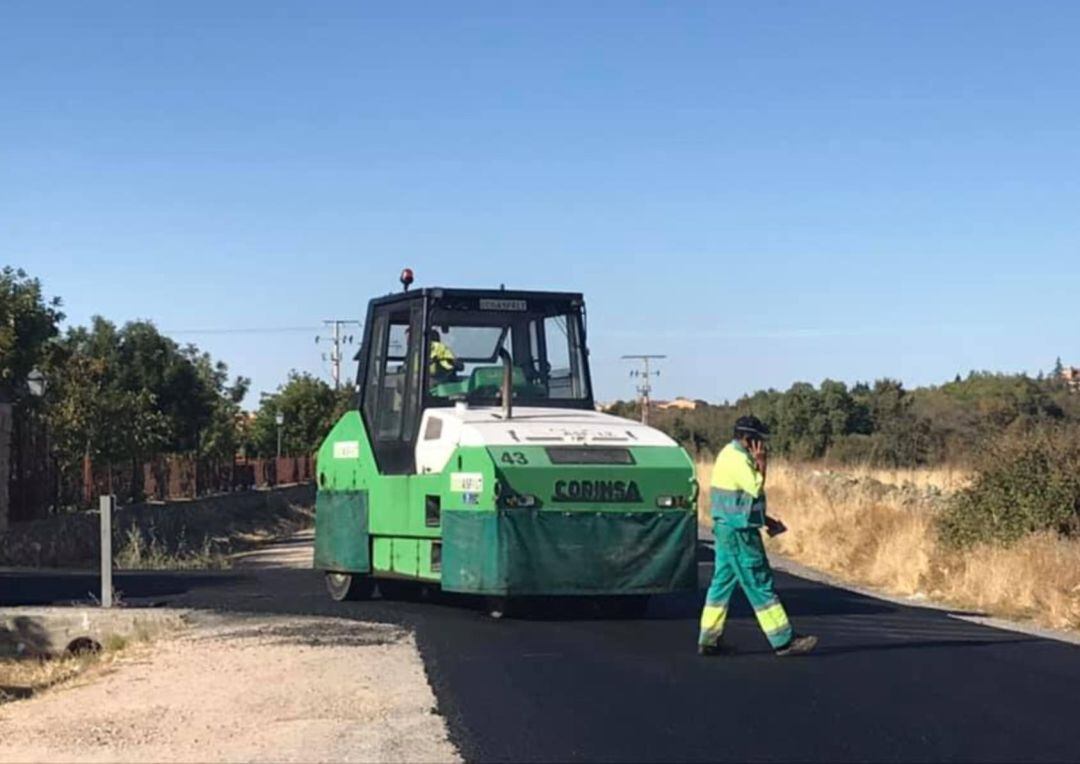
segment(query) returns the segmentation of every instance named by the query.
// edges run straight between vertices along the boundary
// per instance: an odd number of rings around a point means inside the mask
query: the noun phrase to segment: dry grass
[[[202,543],[197,546],[189,546],[183,532],[172,549],[161,540],[152,526],[145,534],[136,527],[132,526],[128,529],[124,543],[115,554],[115,563],[118,568],[129,570],[219,570],[231,567],[231,560],[209,536],[204,536]]]
[[[939,544],[933,519],[940,504],[939,493],[963,486],[967,474],[947,471],[891,471],[853,470],[850,475],[825,474],[806,465],[771,464],[768,485],[770,514],[782,518],[790,531],[768,542],[770,549],[797,561],[855,583],[866,584],[899,595],[922,595],[931,599],[1000,616],[1029,618],[1049,627],[1080,629],[1080,542],[1046,534],[1034,535],[1009,548],[982,546],[958,553]],[[703,485],[708,485],[709,465],[699,465],[698,472]],[[699,517],[708,522],[707,496],[699,504]]]
[[[136,642],[149,641],[149,636],[133,636],[109,635],[102,643],[100,651],[75,654],[66,653],[55,656],[40,656],[0,659],[0,703],[29,698],[44,691],[80,678],[97,674],[113,663],[118,654]]]
[[[29,698],[39,693],[74,680],[95,675],[107,669],[121,653],[133,647],[147,645],[168,627],[160,624],[148,624],[139,622],[128,634],[112,633],[105,635],[100,644],[101,650],[94,652],[47,654],[30,654],[13,658],[0,658],[0,705],[6,702]]]
[[[67,656],[54,659],[0,659],[0,703],[27,698],[41,691],[76,678],[91,668],[100,665],[102,660],[101,653]]]

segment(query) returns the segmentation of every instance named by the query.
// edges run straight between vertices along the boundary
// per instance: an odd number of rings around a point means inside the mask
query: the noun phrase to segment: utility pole
[[[642,368],[630,371],[630,376],[641,380],[637,387],[641,409],[641,423],[648,425],[649,421],[650,396],[652,389],[651,378],[660,376],[659,370],[650,370],[650,361],[662,359],[666,359],[666,355],[648,354],[639,354],[635,355],[623,355],[621,359],[642,361]]]
[[[343,328],[349,326],[361,326],[359,321],[332,319],[322,321],[326,325],[332,328],[332,337],[315,337],[316,343],[326,340],[332,343],[329,359],[331,363],[332,377],[335,391],[340,388],[341,364],[343,358],[342,346],[353,343],[354,339],[353,335],[346,335],[341,332]],[[323,357],[326,360],[325,353]]]

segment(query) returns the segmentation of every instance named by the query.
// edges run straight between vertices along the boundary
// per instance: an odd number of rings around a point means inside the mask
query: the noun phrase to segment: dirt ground
[[[460,761],[439,715],[412,634],[394,626],[320,617],[201,613],[186,631],[127,649],[74,681],[24,701],[0,705],[0,761],[189,762]],[[305,554],[286,549],[260,551],[240,563],[254,566],[310,565],[310,548]]]
[[[32,699],[0,706],[0,761],[189,762],[456,761],[458,756],[448,741],[411,635],[392,627],[321,618],[227,616],[185,634],[132,650],[102,669],[103,676],[87,676],[74,686],[59,688]]]

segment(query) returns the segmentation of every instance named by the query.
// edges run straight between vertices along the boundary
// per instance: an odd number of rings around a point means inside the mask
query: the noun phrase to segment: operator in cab
[[[461,366],[452,350],[441,341],[441,336],[437,330],[433,329],[429,332],[430,351],[429,349],[430,367],[429,369],[431,380],[434,384],[450,381],[454,381]]]
[[[722,449],[716,460],[711,476],[711,513],[714,524],[715,546],[715,569],[701,616],[698,649],[701,656],[722,655],[733,651],[721,641],[730,599],[737,585],[741,586],[754,610],[759,624],[777,656],[790,656],[810,652],[818,642],[815,636],[795,634],[785,610],[774,590],[773,575],[759,531],[764,526],[771,537],[787,530],[780,520],[767,515],[765,488],[767,469],[767,451],[765,442],[769,433],[768,427],[755,416],[743,416],[735,424],[733,440]]]

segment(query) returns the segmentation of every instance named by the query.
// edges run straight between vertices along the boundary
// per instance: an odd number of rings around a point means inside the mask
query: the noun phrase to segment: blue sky
[[[421,284],[580,290],[587,294],[597,398],[631,397],[634,389],[621,353],[667,353],[656,393],[723,400],[760,387],[785,388],[795,380],[899,378],[911,385],[940,381],[971,369],[1039,371],[1059,356],[1080,364],[1077,300],[1080,290],[1080,4],[1073,2],[396,2],[5,2],[0,6],[0,262],[24,267],[64,300],[71,320],[149,318],[181,340],[196,342],[269,391],[294,367],[329,376],[313,338],[322,318],[362,318],[367,299],[395,288],[399,268],[412,265]],[[311,331],[200,334],[181,330],[313,327]]]

